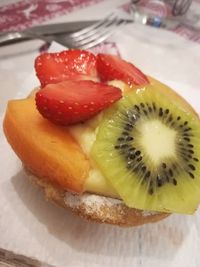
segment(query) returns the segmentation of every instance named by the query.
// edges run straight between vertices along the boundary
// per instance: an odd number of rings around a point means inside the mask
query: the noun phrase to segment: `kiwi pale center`
[[[191,144],[191,139],[193,136],[192,129],[189,125],[189,122],[180,116],[173,115],[171,109],[160,107],[154,102],[141,103],[135,105],[123,112],[119,113],[119,116],[122,128],[120,136],[116,138],[116,145],[113,147],[116,149],[126,165],[127,170],[137,176],[140,181],[148,187],[149,194],[154,194],[156,187],[161,187],[165,184],[172,183],[175,187],[178,183],[177,179],[182,173],[186,172],[189,177],[193,179],[195,178],[194,172],[196,168],[193,161],[199,161],[199,158],[194,157],[193,144]]]
[[[163,158],[164,159],[169,157],[171,158],[175,155],[176,139],[175,141],[176,135],[176,131],[171,128],[170,128],[158,120],[156,118],[155,120],[149,121],[144,121],[146,122],[140,124],[139,129],[141,133],[140,139],[139,142],[142,146],[147,155],[153,162],[156,165],[160,164]],[[156,144],[155,142],[156,139]]]

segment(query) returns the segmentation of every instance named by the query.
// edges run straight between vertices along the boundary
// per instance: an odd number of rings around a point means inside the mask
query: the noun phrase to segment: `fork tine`
[[[89,35],[91,36],[85,38],[81,40],[74,40],[72,44],[73,44],[74,47],[78,47],[84,49],[90,48],[102,42],[107,39],[110,35],[112,35],[115,28],[120,25],[124,24],[124,21],[116,18],[114,22],[110,25],[110,27],[105,28],[103,27],[101,28],[92,35]]]
[[[66,36],[61,36],[56,38],[57,42],[66,46],[70,48],[78,48],[87,49],[92,47],[102,42],[108,38],[119,25],[125,24],[128,23],[124,19],[119,16],[118,17],[119,11],[116,11],[109,15],[105,18],[99,22],[77,32]]]
[[[115,12],[113,13],[112,13],[107,16],[103,19],[96,23],[81,30],[74,33],[72,33],[68,36],[71,37],[79,37],[79,36],[87,33],[91,31],[96,28],[100,27],[103,24],[108,20],[112,19],[113,15],[114,17],[116,12]]]
[[[72,39],[73,40],[80,41],[84,39],[88,38],[96,33],[98,33],[100,30],[105,28],[105,29],[110,27],[111,26],[116,23],[117,17],[113,17],[113,18],[108,20],[104,20],[102,23],[95,27],[91,30],[88,31],[84,33],[79,35],[80,36],[70,36],[68,37]]]
[[[78,48],[84,49],[88,49],[93,47],[101,43],[107,39],[107,38],[111,36],[113,32],[108,32],[108,33],[98,37],[98,38],[86,43],[82,44],[83,45],[78,44],[77,47]]]

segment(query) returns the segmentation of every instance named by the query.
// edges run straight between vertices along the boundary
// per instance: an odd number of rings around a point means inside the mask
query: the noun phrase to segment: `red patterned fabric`
[[[79,8],[82,8],[102,1],[104,0],[68,0],[70,1],[62,0],[25,0],[16,3],[0,7],[0,32],[10,30],[22,30],[33,25],[38,25],[39,23],[47,21],[52,18],[69,13]]]
[[[33,25],[37,25],[48,20],[68,13],[84,7],[101,2],[107,0],[42,0],[24,0],[17,3],[4,6],[0,7],[0,32],[10,30],[22,30]],[[169,4],[161,5],[159,1],[149,0],[139,0],[138,5],[143,8],[143,10],[147,9],[153,14],[162,17],[167,17],[171,16],[171,8]],[[185,25],[179,25],[170,29],[172,31],[186,38],[196,42],[200,42],[200,33]],[[129,12],[130,5],[130,1],[128,2],[122,6],[121,6],[124,11]],[[200,7],[200,0],[194,0],[195,3]]]

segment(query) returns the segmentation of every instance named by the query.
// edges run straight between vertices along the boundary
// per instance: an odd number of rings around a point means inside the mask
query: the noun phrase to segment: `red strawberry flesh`
[[[37,92],[36,97],[36,104],[39,111],[44,117],[57,124],[65,125],[69,125],[85,121],[89,119],[101,111],[109,106],[114,102],[118,100],[122,97],[122,92],[117,88],[104,84],[91,81],[74,81],[70,80],[55,84],[51,84],[44,87],[44,88]]]
[[[116,56],[104,54],[98,54],[97,57],[97,63],[96,61],[97,71],[99,76],[102,82],[103,81],[104,82],[112,80],[120,80],[130,85],[141,85],[149,83],[148,77],[132,64],[124,60],[123,60]]]
[[[56,83],[70,79],[76,80],[87,79],[88,80],[97,76],[96,69],[96,57],[91,53],[87,51],[81,50],[66,50],[68,51],[63,51],[59,53],[46,53],[42,54],[36,58],[35,62],[35,66],[36,74],[40,82],[42,87],[48,84]]]

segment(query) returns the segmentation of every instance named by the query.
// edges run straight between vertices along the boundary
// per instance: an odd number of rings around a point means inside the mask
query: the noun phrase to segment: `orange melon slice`
[[[13,100],[9,101],[4,121],[4,131],[9,143],[21,160],[36,176],[50,180],[59,185],[64,189],[76,192],[82,192],[85,181],[88,176],[90,166],[89,161],[79,145],[69,133],[67,128],[55,125],[42,117],[36,109],[35,102],[33,98],[18,100]]]

